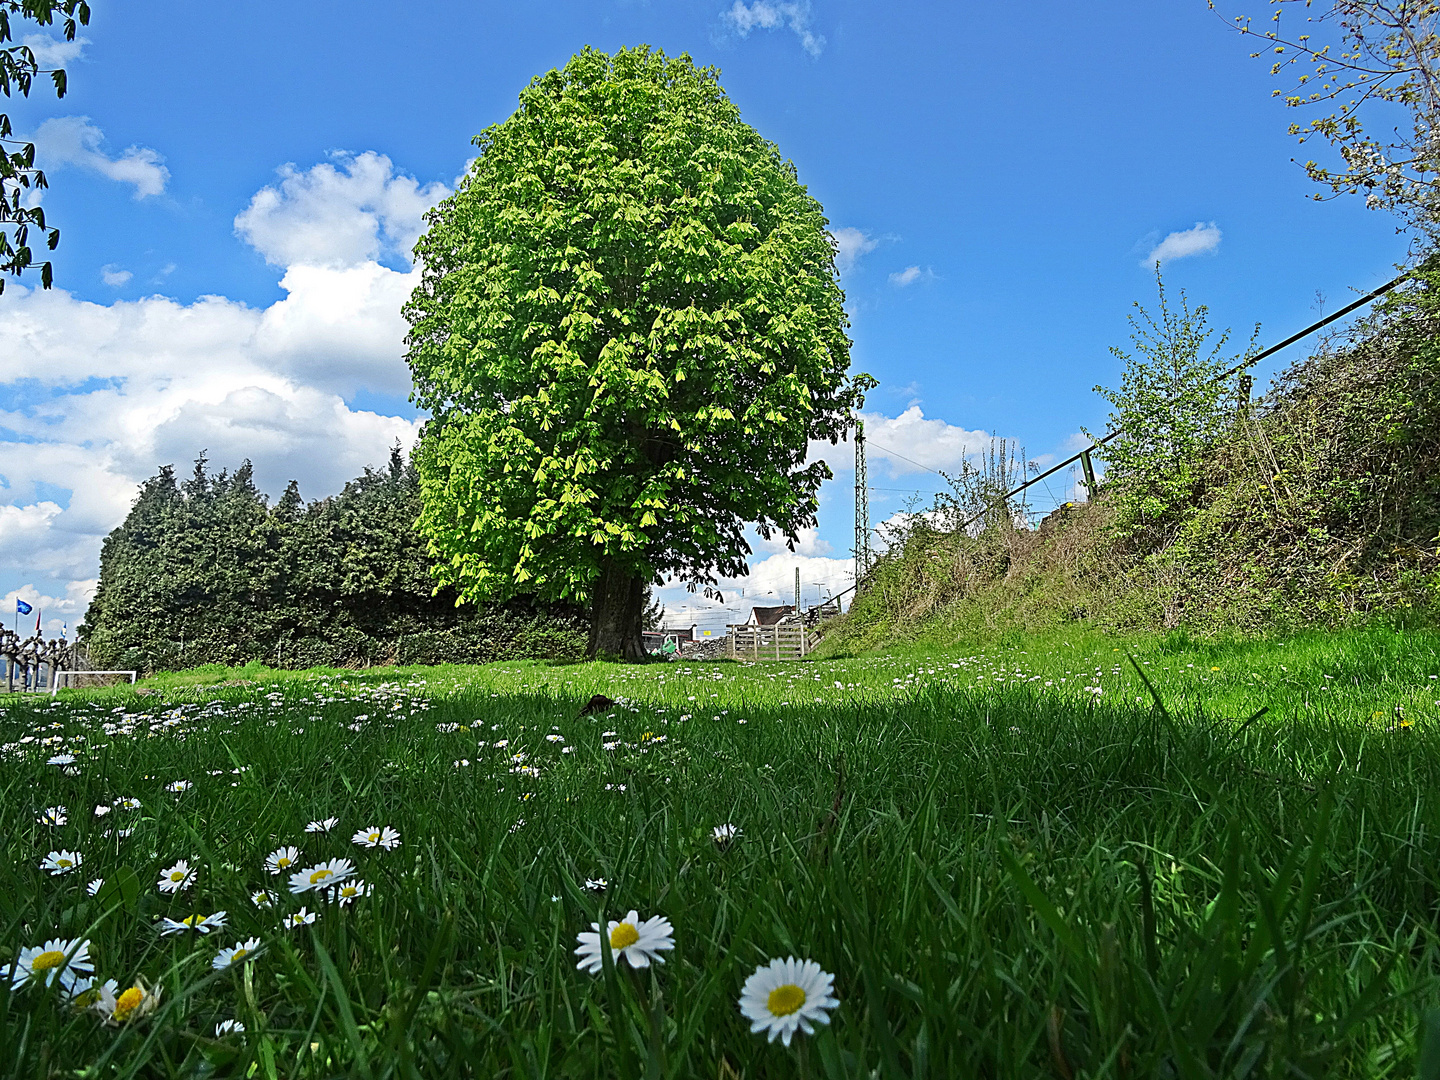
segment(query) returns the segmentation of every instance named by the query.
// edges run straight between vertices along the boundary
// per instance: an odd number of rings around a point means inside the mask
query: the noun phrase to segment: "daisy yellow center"
[[[281,867],[287,867],[292,864],[292,859],[285,856],[280,856],[276,863]]]
[[[785,984],[771,991],[768,997],[767,1006],[772,1015],[781,1017],[790,1015],[798,1011],[806,1002],[807,996],[804,990],[793,984]]]
[[[192,928],[198,925],[204,920],[205,916],[195,914],[180,921],[185,925]]]
[[[65,858],[61,858],[56,861],[58,867],[64,868],[68,868],[73,865],[72,860]]]
[[[333,875],[332,871],[328,869],[321,869],[311,873],[309,881],[313,884],[323,881],[326,878]]]
[[[356,895],[358,888],[354,886],[344,886],[341,890],[341,895],[347,897]]]
[[[378,842],[382,835],[378,832],[373,832],[367,835],[370,842]]]
[[[140,1005],[144,998],[144,992],[138,987],[132,987],[122,993],[117,1000],[113,1018],[120,1021],[126,1020],[135,1009]]]
[[[170,875],[170,880],[174,882],[178,882],[183,880],[185,876],[183,872],[178,871],[172,871]]]
[[[32,963],[32,969],[38,971],[45,971],[60,967],[65,962],[65,954],[57,950],[48,950],[37,955]]]
[[[635,926],[629,923],[621,923],[610,932],[610,943],[612,950],[618,951],[633,945],[638,941],[640,936]]]
[[[241,961],[248,954],[249,950],[244,948],[237,948],[232,955],[232,963]]]

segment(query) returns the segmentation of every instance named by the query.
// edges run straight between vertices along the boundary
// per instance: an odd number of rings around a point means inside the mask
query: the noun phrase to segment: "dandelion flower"
[[[323,820],[311,821],[305,828],[305,832],[310,833],[328,833],[338,822],[338,817],[330,817]]]
[[[220,950],[212,962],[212,967],[216,970],[224,970],[241,963],[253,957],[260,949],[260,939],[253,937],[232,947]]]
[[[270,854],[265,861],[266,869],[273,875],[278,875],[283,872],[291,870],[300,859],[301,855],[298,849],[293,846],[279,848]]]
[[[88,883],[87,888],[88,895],[93,896],[97,895],[105,882],[103,878],[97,878]]]
[[[736,839],[741,830],[730,822],[714,827],[712,831],[712,839],[720,847],[726,847]]]
[[[213,930],[221,928],[225,925],[226,914],[223,910],[207,916],[196,913],[181,920],[175,920],[168,917],[162,917],[161,934],[168,935],[188,930],[207,935]]]
[[[373,886],[359,879],[352,879],[335,886],[329,890],[327,895],[329,899],[346,907],[357,898],[369,896],[373,893]]]
[[[38,824],[54,827],[65,825],[68,820],[66,807],[62,806],[47,807],[36,819]]]
[[[148,1014],[157,1007],[161,994],[160,988],[148,989],[141,980],[137,979],[135,984],[117,995],[118,983],[114,980],[109,980],[99,989],[99,998],[92,1007],[111,1025],[118,1025],[137,1020]]]
[[[354,865],[347,859],[333,859],[291,874],[290,882],[290,893],[297,894],[316,889],[324,889],[338,884],[354,873]]]
[[[313,924],[318,917],[318,913],[308,912],[306,907],[302,907],[299,912],[285,916],[282,926],[289,929],[297,928],[303,925]]]
[[[19,989],[28,982],[38,982],[48,987],[58,980],[68,989],[79,977],[93,973],[93,965],[89,956],[90,941],[77,939],[53,939],[39,946],[24,948],[10,970],[9,975],[13,989]]]
[[[632,910],[621,920],[608,922],[607,931],[610,947],[617,965],[622,957],[634,968],[648,967],[652,960],[662,964],[665,960],[659,953],[673,948],[673,927],[665,916],[655,916],[643,922],[639,920],[637,911]],[[593,974],[599,972],[603,966],[599,923],[591,923],[591,931],[578,934],[576,954],[580,959],[577,967]]]
[[[40,868],[49,871],[52,876],[59,876],[71,872],[83,863],[83,856],[78,852],[62,850],[60,851],[51,851],[41,863]]]
[[[197,876],[197,869],[190,867],[187,860],[181,859],[171,867],[163,871],[157,883],[161,892],[172,893],[188,889],[194,882]]]
[[[381,827],[370,827],[356,832],[351,840],[357,845],[369,848],[379,847],[390,850],[400,845],[401,841],[399,832],[388,825]]]
[[[222,1038],[231,1034],[243,1034],[246,1030],[245,1025],[240,1021],[233,1019],[227,1019],[217,1023],[215,1029],[216,1038]]]
[[[739,1001],[740,1012],[751,1021],[751,1033],[767,1032],[772,1043],[778,1036],[788,1048],[797,1029],[808,1035],[813,1033],[814,1024],[829,1024],[829,1012],[840,1004],[833,995],[833,975],[823,971],[818,964],[810,960],[798,961],[793,956],[783,960],[776,959],[758,968],[745,982]]]

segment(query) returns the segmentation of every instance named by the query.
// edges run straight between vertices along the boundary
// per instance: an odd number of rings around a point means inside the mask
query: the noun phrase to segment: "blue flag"
[[[31,605],[17,598],[16,601],[16,610],[18,615],[27,615],[33,610]]]

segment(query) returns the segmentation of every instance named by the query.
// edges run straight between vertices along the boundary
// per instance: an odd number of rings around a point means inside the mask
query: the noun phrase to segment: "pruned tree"
[[[32,228],[47,250],[54,250],[59,243],[59,230],[48,222],[42,207],[28,204],[27,196],[48,186],[44,173],[35,167],[35,144],[15,140],[9,114],[0,113],[0,293],[4,292],[4,274],[19,276],[27,269],[39,268],[43,288],[50,288],[53,278],[52,264],[47,261],[37,263],[30,233]],[[14,45],[15,19],[31,21],[42,27],[59,22],[66,41],[74,41],[78,26],[88,24],[91,12],[85,0],[0,0],[0,93],[9,98],[13,92],[27,98],[37,77],[48,74],[57,96],[64,98],[68,86],[64,69],[44,69],[32,48],[22,42]]]
[[[695,588],[747,572],[746,522],[793,543],[816,518],[818,486],[831,475],[823,461],[806,462],[808,442],[843,438],[873,379],[851,374],[846,318],[826,216],[776,147],[743,122],[712,69],[641,46],[612,56],[589,48],[527,86],[514,115],[475,138],[480,153],[457,191],[433,210],[416,251],[424,275],[405,310],[415,400],[431,414],[416,454],[424,501],[419,526],[437,557],[436,576],[467,600],[502,599],[519,591],[591,604],[590,654],[640,659],[644,587],[672,576]]]

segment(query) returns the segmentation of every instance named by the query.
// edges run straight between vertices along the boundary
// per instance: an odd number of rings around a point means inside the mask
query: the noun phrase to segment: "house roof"
[[[793,613],[794,609],[793,605],[783,605],[772,607],[752,607],[752,619],[757,626],[769,626],[777,624],[782,618]]]

